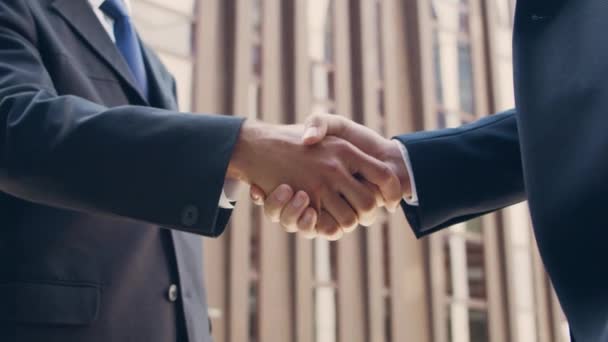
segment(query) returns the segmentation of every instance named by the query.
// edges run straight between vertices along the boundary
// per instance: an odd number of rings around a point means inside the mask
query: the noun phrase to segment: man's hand
[[[401,198],[396,202],[386,203],[389,208],[396,209],[402,198],[411,196],[411,192],[409,176],[406,169],[401,150],[399,146],[399,142],[387,139],[383,137],[372,129],[356,123],[342,116],[329,114],[318,114],[309,117],[305,124],[306,129],[303,138],[304,145],[313,145],[318,143],[328,136],[335,136],[347,140],[367,154],[387,164],[395,174],[399,177],[401,185]]]
[[[280,126],[248,121],[243,126],[228,169],[228,177],[235,178],[250,184],[256,184],[263,193],[269,193],[283,183],[291,186],[287,195],[281,194],[276,198],[283,200],[287,199],[297,203],[302,210],[286,211],[285,217],[299,216],[290,224],[289,219],[273,212],[267,211],[275,221],[283,220],[290,231],[298,230],[310,237],[318,234],[333,239],[339,238],[345,232],[351,231],[361,222],[371,222],[380,196],[376,196],[376,189],[386,201],[398,202],[401,197],[401,185],[398,178],[386,164],[368,155],[352,144],[336,137],[330,137],[314,143],[304,144],[302,140],[305,126]],[[294,192],[291,188],[301,192],[292,199]],[[368,181],[368,185],[360,181],[359,177]],[[305,209],[311,206],[316,212]],[[375,184],[371,190],[369,184]]]
[[[401,186],[399,190],[400,196],[396,199],[383,198],[387,207],[392,212],[398,205],[402,198],[411,195],[410,183],[400,147],[398,142],[386,139],[374,131],[340,116],[328,114],[310,116],[305,125],[306,129],[302,139],[304,144],[308,146],[320,143],[328,136],[333,136],[345,139],[366,153],[385,163],[399,178]],[[251,189],[251,197],[256,204],[264,206],[266,214],[279,219],[280,223],[291,230],[296,229],[306,222],[305,218],[314,218],[310,208],[303,207],[302,203],[308,201],[306,194],[300,192],[294,198],[294,193],[290,186],[284,184],[276,189],[266,198],[265,191],[254,185]],[[368,188],[374,185],[368,184]]]

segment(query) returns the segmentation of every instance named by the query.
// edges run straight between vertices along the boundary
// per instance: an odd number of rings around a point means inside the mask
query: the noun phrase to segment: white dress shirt
[[[418,195],[416,187],[414,175],[412,166],[407,149],[404,144],[397,140],[393,140],[399,147],[401,151],[403,158],[409,177],[410,184],[411,188],[411,193],[410,197],[404,197],[405,202],[409,205],[414,206],[418,206],[419,202]]]
[[[241,187],[239,181],[227,179],[224,185],[219,202],[219,207],[226,209],[233,209],[232,199],[236,198]],[[103,12],[100,7],[104,2],[106,0],[88,0],[95,14],[113,42],[116,42],[114,31],[114,20]],[[132,11],[131,0],[122,0],[129,15],[131,15]]]

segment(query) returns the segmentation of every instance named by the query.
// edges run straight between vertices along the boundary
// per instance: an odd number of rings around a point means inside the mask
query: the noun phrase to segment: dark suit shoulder
[[[2,0],[0,3],[0,29],[13,31],[33,42],[37,41],[37,32],[39,17],[44,13],[43,8],[49,7],[52,1],[48,0]]]
[[[29,23],[33,23],[33,20],[31,12],[30,2],[35,3],[37,1],[23,0],[2,0],[0,3],[0,27],[4,27],[12,25],[17,22],[28,21]]]
[[[13,14],[17,18],[25,18],[26,16],[32,18],[32,13],[40,12],[42,10],[52,8],[52,6],[57,0],[2,0],[0,3],[0,12],[5,13],[9,13]]]

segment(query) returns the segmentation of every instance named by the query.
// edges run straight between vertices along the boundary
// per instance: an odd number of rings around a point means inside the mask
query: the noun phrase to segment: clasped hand
[[[281,126],[247,121],[243,127],[229,166],[228,176],[239,179],[251,185],[251,196],[255,203],[264,205],[265,213],[272,221],[279,222],[289,232],[298,232],[309,239],[319,236],[332,240],[340,239],[344,233],[352,232],[359,224],[369,226],[374,222],[377,209],[384,206],[391,210],[395,210],[404,196],[409,193],[409,182],[400,149],[396,142],[384,138],[372,130],[339,116],[326,114],[311,116],[304,125]]]

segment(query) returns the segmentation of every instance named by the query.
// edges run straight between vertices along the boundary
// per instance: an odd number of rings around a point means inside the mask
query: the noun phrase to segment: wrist
[[[266,177],[268,173],[268,165],[272,165],[279,160],[289,160],[284,157],[278,156],[293,151],[293,147],[301,145],[302,127],[294,125],[290,126],[284,126],[267,124],[253,120],[247,120],[243,124],[229,164],[226,177],[238,180],[248,184],[257,183],[262,178]]]
[[[411,183],[401,146],[400,147],[400,142],[394,140],[390,140],[385,151],[385,153],[382,159],[391,169],[398,178],[401,184],[401,190],[404,198],[409,198],[412,194]]]
[[[250,159],[253,154],[252,151],[255,145],[256,136],[260,136],[261,124],[253,120],[246,120],[243,124],[240,131],[238,139],[233,150],[231,159],[228,168],[226,178],[241,181],[247,183],[250,181],[250,171],[254,161]]]

